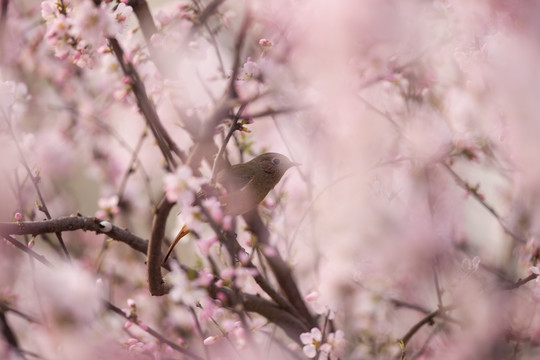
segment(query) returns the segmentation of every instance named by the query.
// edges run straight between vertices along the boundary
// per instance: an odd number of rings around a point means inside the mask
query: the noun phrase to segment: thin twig
[[[448,164],[441,162],[441,164],[449,173],[453,177],[457,184],[465,190],[470,194],[486,209],[494,216],[499,223],[503,230],[515,240],[521,243],[526,243],[526,241],[520,237],[508,228],[504,223],[501,217],[493,207],[487,203],[481,194],[477,190],[477,188],[471,186],[454,171]]]
[[[443,308],[442,294],[442,291],[440,287],[437,270],[434,265],[432,268],[433,272],[434,280],[436,291],[438,303],[438,306],[439,308]]]
[[[428,346],[431,341],[435,336],[437,334],[442,330],[442,326],[438,324],[428,336],[421,348],[411,357],[414,358],[420,358],[420,357],[426,350]]]
[[[199,25],[202,24],[206,24],[207,20],[217,9],[224,1],[225,0],[214,0],[214,1],[207,5],[200,15],[199,16],[197,20],[198,20]]]
[[[264,117],[268,117],[278,115],[284,114],[301,111],[307,108],[307,106],[296,106],[294,107],[287,107],[279,109],[269,109],[258,112],[240,116],[240,119],[244,120]]]
[[[24,360],[26,359],[26,357],[20,348],[18,340],[15,334],[7,320],[6,315],[5,317],[5,312],[0,310],[0,330],[5,340],[8,344],[18,356],[20,358]]]
[[[14,142],[18,152],[21,159],[22,164],[26,170],[27,174],[31,181],[35,189],[38,196],[40,202],[38,205],[39,210],[43,212],[49,220],[52,219],[51,215],[47,207],[41,192],[39,185],[39,178],[33,175],[31,170],[26,159],[22,150],[17,140],[15,133],[9,120],[5,117],[5,121],[8,127],[11,136]],[[61,232],[56,232],[55,234],[67,260],[71,262],[71,257],[63,240]]]
[[[399,308],[400,307],[406,308],[418,311],[424,314],[429,314],[430,312],[429,310],[419,305],[408,303],[398,299],[393,298],[389,298],[388,301],[389,301],[395,306]]]
[[[215,35],[206,21],[204,25],[210,36],[212,44],[215,50],[216,54],[216,56],[220,65],[220,71],[222,74],[223,78],[226,78],[225,67],[221,53],[219,49],[219,45],[218,44]]]
[[[118,203],[121,204],[123,200],[124,194],[127,184],[129,177],[134,171],[135,164],[140,163],[138,156],[143,144],[147,134],[146,128],[142,133],[135,147],[132,152],[132,156],[130,160],[129,165],[122,179],[117,193],[118,195]]]
[[[455,306],[445,306],[447,307],[440,308],[432,312],[424,317],[411,328],[401,339],[405,347],[406,346],[415,333],[419,331],[425,324],[433,324],[434,319],[438,316],[442,315],[446,312],[455,308]]]
[[[510,290],[518,288],[527,283],[533,280],[537,279],[538,275],[533,273],[523,279],[519,279],[518,281],[513,284],[504,287],[504,290]]]
[[[200,174],[199,166],[204,158],[208,163],[212,163],[215,157],[214,155],[219,151],[214,141],[215,128],[227,117],[228,119],[231,109],[242,103],[238,99],[238,94],[236,90],[236,79],[239,71],[240,63],[240,57],[249,24],[251,18],[248,12],[246,14],[235,42],[235,54],[233,63],[232,74],[227,87],[215,106],[213,113],[209,117],[203,124],[197,137],[195,145],[192,149],[187,161],[187,165],[191,167],[193,174],[198,175]]]
[[[232,71],[231,80],[229,84],[229,93],[233,98],[237,98],[237,93],[235,85],[238,74],[240,67],[240,62],[241,54],[243,47],[248,28],[251,22],[251,16],[248,10],[244,16],[244,18],[240,30],[236,39],[235,46],[235,55],[233,63]]]
[[[0,311],[9,312],[11,312],[16,315],[28,321],[29,322],[37,324],[41,324],[41,322],[37,320],[37,319],[18,310],[13,308],[6,304],[2,302],[0,302]]]
[[[26,246],[22,244],[14,238],[4,233],[1,233],[0,235],[6,240],[17,248],[28,254],[35,259],[44,265],[50,268],[51,268],[55,267],[43,256],[38,254],[31,249]]]
[[[221,159],[225,151],[226,147],[232,136],[235,131],[239,129],[238,124],[239,119],[241,115],[247,106],[247,103],[243,103],[239,108],[233,120],[229,131],[224,139],[222,144],[216,156],[212,169],[211,183],[214,184],[216,179],[217,174],[220,167],[219,164],[221,164]]]
[[[150,183],[150,177],[143,164],[138,157],[133,157],[133,154],[140,152],[139,146],[142,146],[143,141],[147,135],[147,129],[144,129],[134,150],[121,136],[114,128],[97,117],[93,117],[94,121],[100,126],[102,127],[112,135],[120,145],[122,147],[130,154],[132,154],[132,158],[134,161],[128,170],[132,169],[135,164],[137,165],[137,169],[141,174],[151,204],[154,208],[156,206],[151,198],[152,193]],[[121,202],[122,198],[123,191],[119,191],[119,202]],[[122,186],[119,187],[122,189]]]
[[[127,320],[131,321],[135,323],[145,331],[149,334],[157,339],[162,343],[166,344],[176,351],[181,353],[190,358],[197,360],[205,360],[193,352],[192,351],[182,347],[175,343],[167,339],[162,335],[146,324],[142,325],[140,321],[136,318],[127,315],[119,308],[114,305],[108,301],[104,300],[104,303],[107,309],[119,315]]]
[[[201,344],[204,350],[206,360],[210,359],[210,356],[208,348],[204,343],[205,336],[204,331],[202,328],[199,320],[195,310],[191,305],[189,309],[193,317],[196,328],[198,332],[201,337]]]

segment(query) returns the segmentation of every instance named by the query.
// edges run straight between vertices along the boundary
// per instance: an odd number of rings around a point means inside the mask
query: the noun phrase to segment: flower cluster
[[[97,7],[92,0],[74,0],[66,1],[46,0],[41,3],[41,14],[47,25],[47,31],[45,36],[50,46],[54,48],[55,54],[59,59],[68,59],[80,67],[92,68],[97,60],[99,49],[106,45],[106,37],[115,36],[123,31],[125,21],[132,12],[132,8],[123,3],[118,4],[112,13],[104,1]]]
[[[342,356],[343,356],[346,344],[343,331],[339,330],[335,332],[327,334],[325,341],[323,341],[323,334],[319,328],[312,328],[310,332],[300,334],[300,341],[304,344],[303,351],[308,358],[314,358],[319,353],[318,360],[324,360],[328,359],[335,360]]]

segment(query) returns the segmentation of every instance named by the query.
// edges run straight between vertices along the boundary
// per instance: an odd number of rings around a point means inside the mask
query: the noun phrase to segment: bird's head
[[[275,186],[288,169],[294,166],[298,166],[299,164],[291,161],[285,156],[281,154],[277,153],[270,153],[265,153],[258,156],[251,161],[261,170],[261,173],[265,180],[264,181],[271,189]]]

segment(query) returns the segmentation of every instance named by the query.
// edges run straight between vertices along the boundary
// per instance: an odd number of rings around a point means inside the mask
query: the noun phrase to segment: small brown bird
[[[223,207],[225,215],[241,215],[255,208],[277,184],[288,169],[299,164],[290,161],[286,156],[276,153],[264,153],[245,163],[234,165],[229,169],[223,170],[217,175],[217,182],[223,185],[227,190],[227,194],[218,197]]]
[[[227,169],[221,170],[218,174],[216,179],[218,183],[224,186],[227,191],[225,195],[218,196],[222,207],[225,215],[230,215],[234,216],[241,215],[256,208],[258,204],[262,202],[268,193],[276,186],[288,169],[300,164],[290,161],[287,157],[281,154],[268,152],[260,155],[245,163],[234,165]],[[190,232],[188,228],[184,226],[179,233],[169,248],[162,263],[166,262],[172,250],[181,238]],[[200,192],[197,197],[204,197],[205,195]]]

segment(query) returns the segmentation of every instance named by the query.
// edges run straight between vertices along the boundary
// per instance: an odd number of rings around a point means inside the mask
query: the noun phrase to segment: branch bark
[[[173,170],[176,166],[176,162],[172,155],[173,151],[182,161],[186,160],[185,154],[181,151],[163,126],[152,103],[149,99],[143,82],[138,73],[132,64],[124,58],[124,52],[117,39],[110,37],[108,41],[125,75],[130,78],[133,92],[136,98],[138,106],[152,132],[157,143],[167,163],[169,170]]]
[[[276,250],[272,256],[265,256],[265,257],[281,288],[286,297],[302,316],[302,317],[310,326],[315,327],[317,323],[310,313],[302,297],[294,279],[290,268],[280,255]],[[243,215],[244,220],[250,229],[256,236],[259,244],[263,246],[270,246],[269,241],[270,234],[267,227],[265,226],[256,209],[255,209]]]
[[[102,224],[102,220],[92,217],[71,216],[50,220],[30,222],[0,222],[0,234],[5,235],[22,235],[26,234],[34,236],[49,233],[56,233],[79,230],[96,232],[96,234],[104,234],[113,239],[124,243],[136,250],[145,254],[147,253],[148,242],[126,230],[113,225],[111,230],[106,233]]]
[[[161,273],[161,268],[162,256],[161,249],[162,241],[164,236],[167,218],[174,204],[168,201],[166,197],[163,197],[156,209],[152,225],[152,231],[150,240],[147,251],[147,273],[150,293],[154,296],[159,296],[167,294],[169,290],[169,288],[163,280]]]

